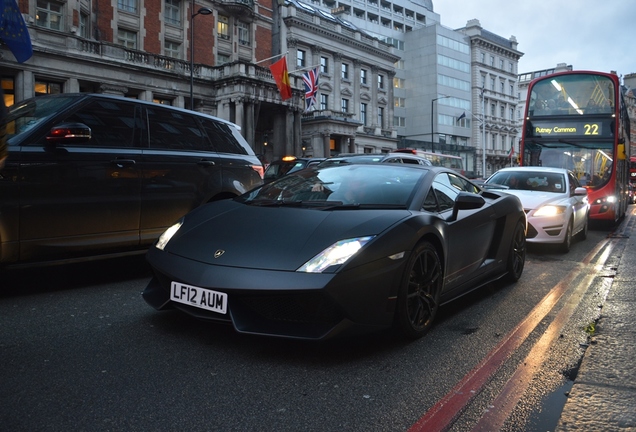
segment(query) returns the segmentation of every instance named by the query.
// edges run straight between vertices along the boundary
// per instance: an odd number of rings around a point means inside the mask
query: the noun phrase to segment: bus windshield
[[[560,115],[609,114],[613,112],[615,104],[614,96],[615,92],[614,83],[608,77],[597,75],[572,74],[559,76],[536,83],[532,88],[528,113],[530,117],[535,117]]]

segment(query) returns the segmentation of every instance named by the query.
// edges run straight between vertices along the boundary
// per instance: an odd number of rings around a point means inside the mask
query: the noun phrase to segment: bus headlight
[[[597,205],[606,204],[612,204],[616,202],[617,200],[616,196],[611,195],[611,196],[604,197],[596,199],[593,204]]]

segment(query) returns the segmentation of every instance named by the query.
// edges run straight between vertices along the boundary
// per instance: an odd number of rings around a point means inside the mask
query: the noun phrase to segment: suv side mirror
[[[58,143],[64,144],[65,143],[79,143],[88,141],[91,139],[92,135],[90,127],[82,123],[64,123],[55,126],[52,128],[46,138],[49,143],[57,144]]]

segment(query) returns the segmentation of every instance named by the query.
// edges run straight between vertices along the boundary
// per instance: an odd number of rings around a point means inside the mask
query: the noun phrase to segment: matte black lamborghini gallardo
[[[155,274],[143,294],[144,300],[157,309],[176,308],[199,318],[231,323],[238,332],[304,339],[325,339],[336,335],[394,327],[410,338],[421,337],[430,327],[440,305],[494,280],[505,278],[514,283],[523,273],[526,251],[526,218],[518,198],[504,193],[483,190],[455,172],[443,168],[397,164],[353,164],[303,170],[253,190],[237,198],[211,203],[191,212],[163,234],[147,256]]]

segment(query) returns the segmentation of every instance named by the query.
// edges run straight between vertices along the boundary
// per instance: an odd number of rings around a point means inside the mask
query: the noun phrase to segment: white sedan
[[[562,252],[568,252],[571,246],[572,238],[577,235],[582,239],[587,237],[589,205],[586,188],[582,187],[573,173],[565,169],[544,167],[512,167],[499,170],[486,180],[483,187],[487,189],[503,189],[519,198],[527,215],[528,228],[527,233],[527,241],[533,243],[559,244]]]

